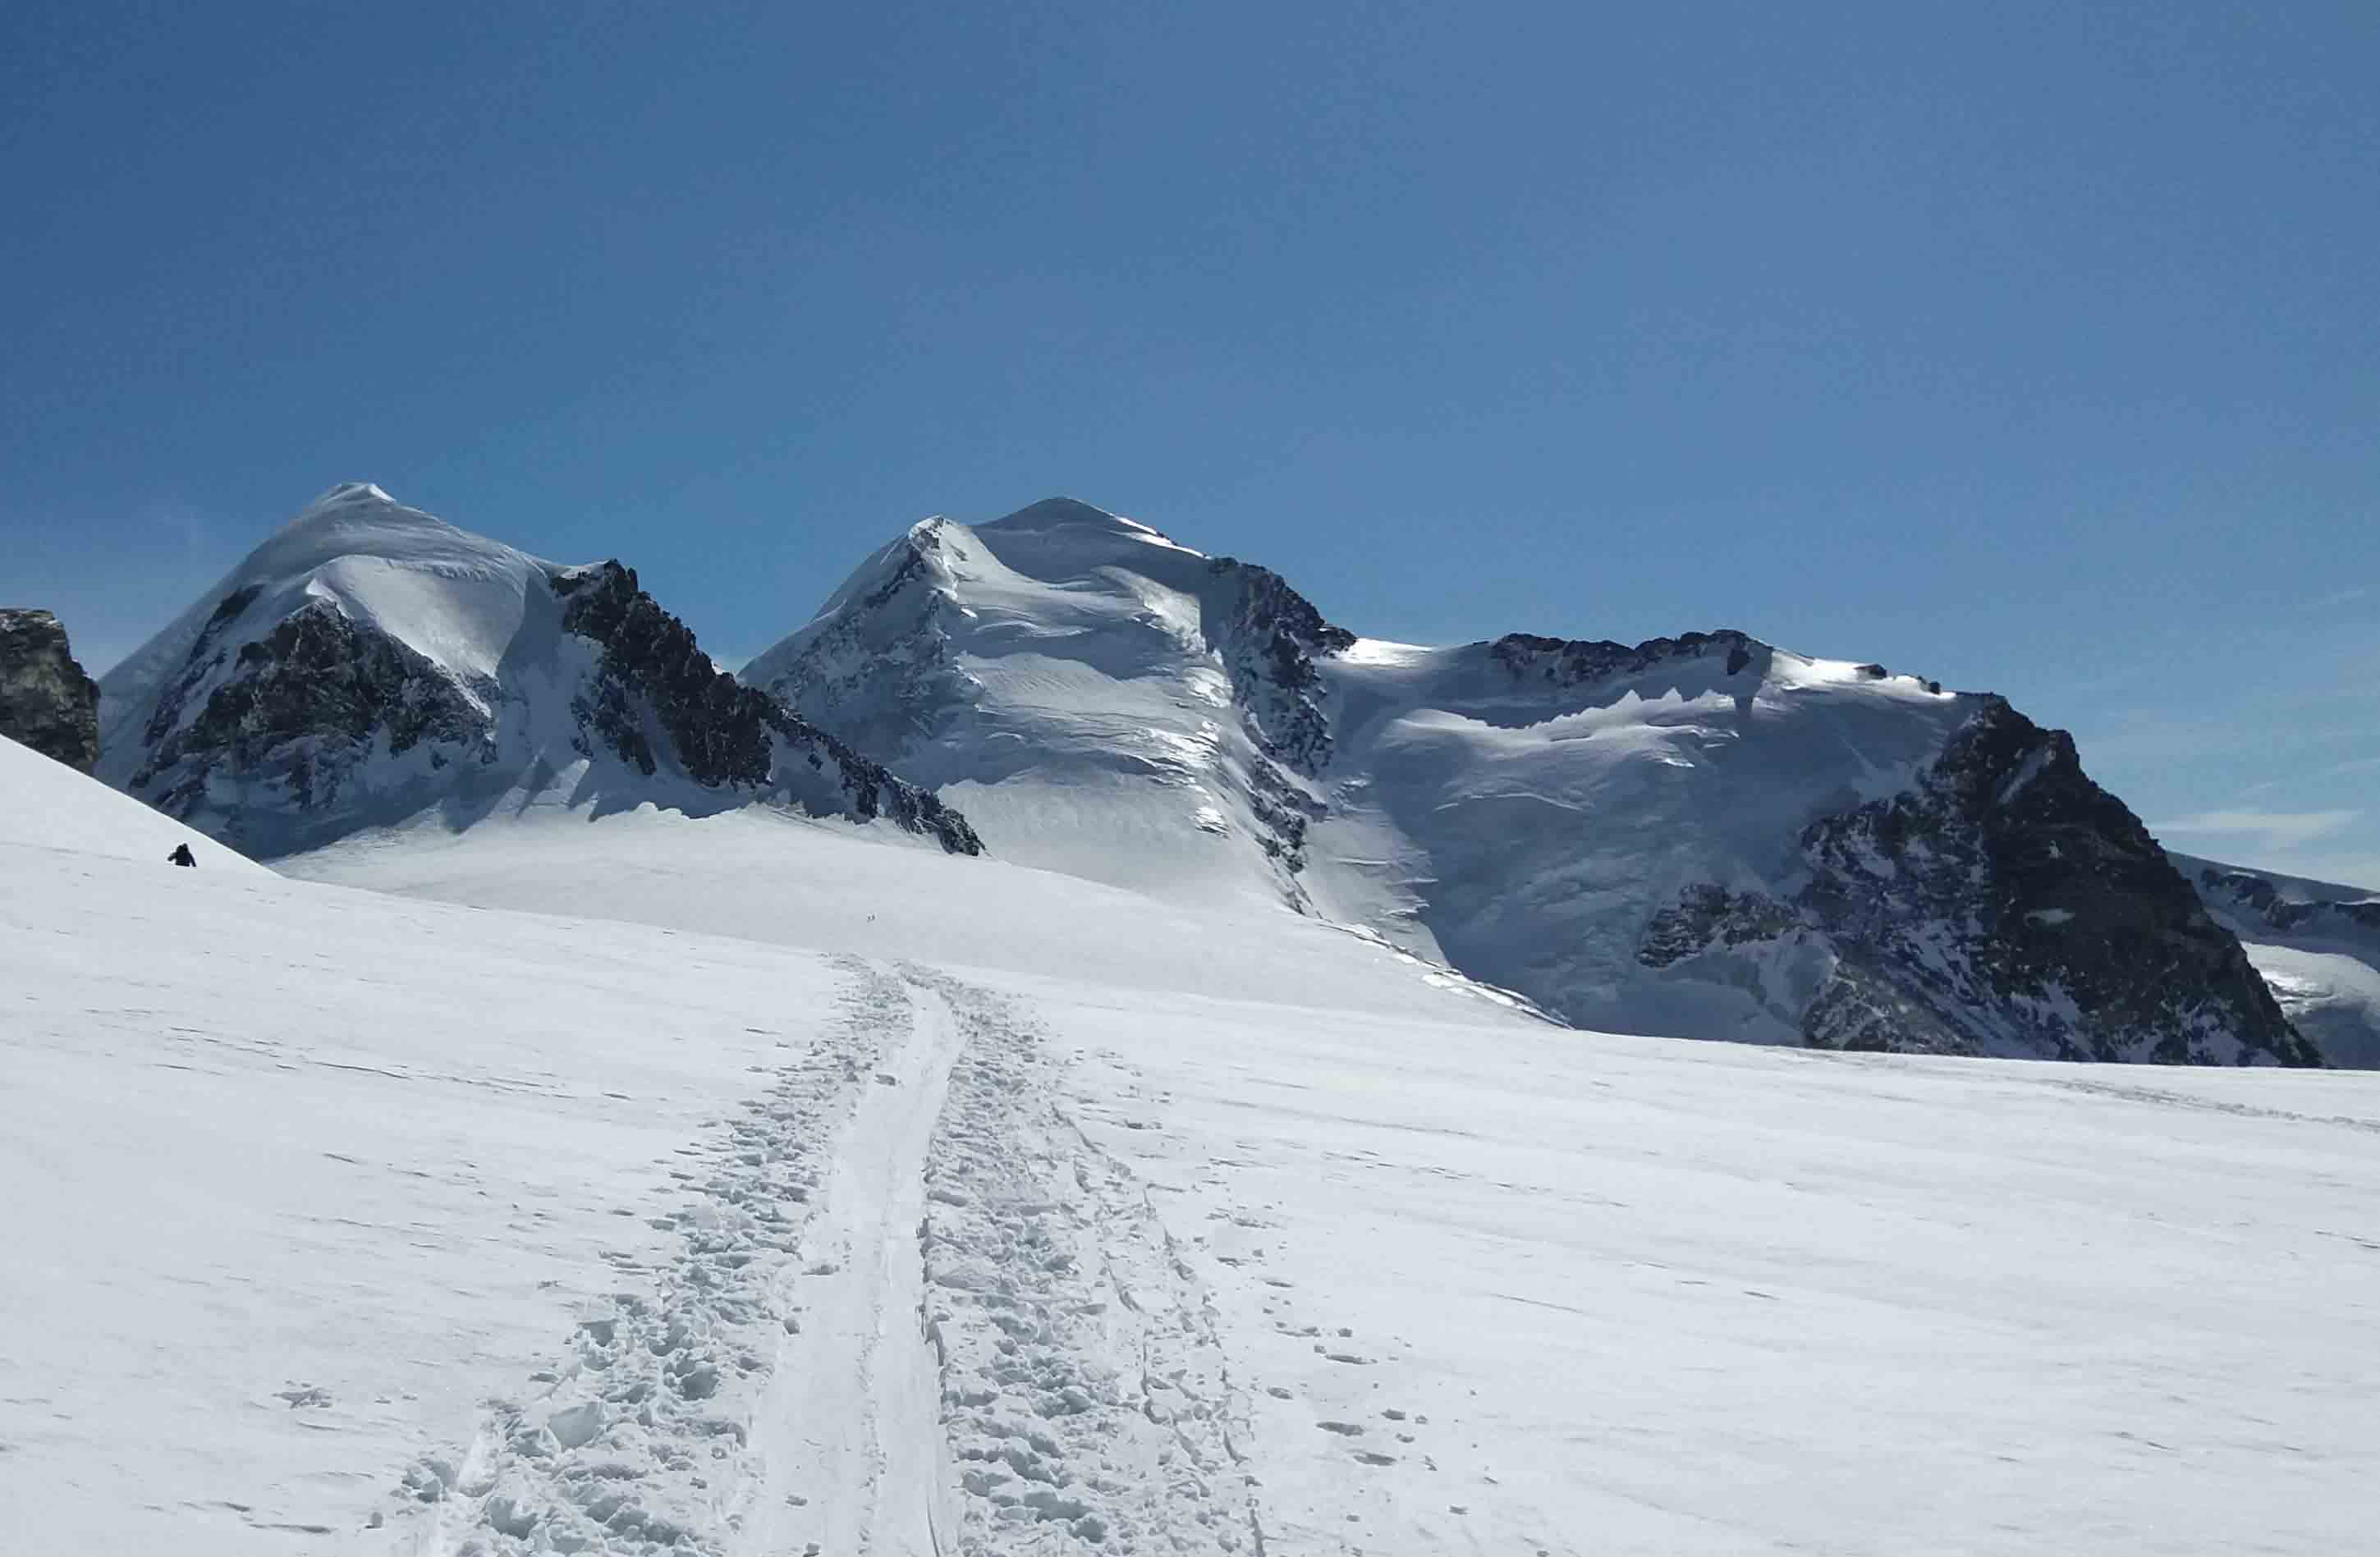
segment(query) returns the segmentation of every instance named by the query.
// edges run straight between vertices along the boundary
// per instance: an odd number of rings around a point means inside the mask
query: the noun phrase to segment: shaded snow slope
[[[429,848],[394,834],[335,857],[346,875],[549,910],[530,914],[0,842],[0,1548],[221,1554],[838,1551],[1416,1553],[2331,1552],[2355,1549],[2380,1513],[2368,1471],[2372,1238],[2380,1201],[2380,1078],[2336,1073],[2107,1071],[2053,1064],[1791,1052],[1582,1033],[1509,1015],[1373,945],[1294,919],[1271,959],[1258,920],[1166,909],[1059,875],[868,846],[821,823],[642,814],[593,827],[547,817]],[[906,959],[976,924],[936,966]]]
[[[259,856],[281,855],[430,812],[455,829],[492,814],[544,804],[597,814],[650,803],[701,813],[767,800],[824,815],[887,819],[961,852],[978,847],[964,821],[838,741],[717,672],[684,626],[639,591],[634,573],[616,562],[564,568],[454,527],[361,483],[327,492],[103,681],[101,775],[118,787]]]
[[[1002,856],[1204,906],[1278,902],[1372,932],[1591,1027],[1847,1048],[2210,1063],[2314,1060],[2243,957],[2130,812],[2088,779],[2067,736],[2034,727],[2003,701],[1865,664],[1809,658],[1728,630],[1630,646],[1526,636],[1439,649],[1356,638],[1263,568],[1190,551],[1136,523],[1061,498],[984,525],[929,519],[868,560],[817,617],[743,672],[817,722],[876,750],[966,811]]]
[[[0,736],[0,846],[18,851],[56,851],[166,866],[166,859],[177,847],[190,846],[200,869],[249,875],[269,875],[269,871],[205,836],[131,799],[109,790],[79,771],[7,738]]]
[[[2320,1044],[2332,1064],[2380,1068],[2380,892],[2177,855],[2174,860],[2194,880],[2214,916],[2240,937],[2250,958],[2299,1029]]]

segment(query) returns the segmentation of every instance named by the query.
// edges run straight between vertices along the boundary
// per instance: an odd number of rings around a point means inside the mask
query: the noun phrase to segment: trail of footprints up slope
[[[463,1557],[552,1552],[904,1557],[1142,1549],[1188,1552],[1260,1551],[1264,1530],[1243,1460],[1248,1414],[1225,1366],[1211,1302],[1130,1171],[1087,1139],[1065,1114],[1038,1026],[1014,1002],[935,972],[844,960],[842,1011],[798,1060],[674,1173],[688,1199],[664,1224],[680,1237],[674,1258],[652,1266],[615,1254],[619,1288],[582,1314],[560,1353],[513,1397],[491,1401],[469,1444],[425,1454],[404,1473],[395,1506],[366,1533],[371,1549]]]

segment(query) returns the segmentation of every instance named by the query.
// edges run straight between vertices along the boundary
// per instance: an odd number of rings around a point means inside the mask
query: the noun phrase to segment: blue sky
[[[19,0],[0,26],[1,597],[58,610],[94,663],[125,653],[317,491],[350,477],[549,557],[621,556],[726,657],[753,652],[800,622],[868,549],[929,512],[981,520],[1062,491],[1283,572],[1335,619],[1370,634],[1451,642],[1519,630],[1630,639],[1717,625],[2007,694],[2035,718],[2075,730],[2087,765],[2180,849],[2380,883],[2380,6],[2354,4],[1439,6],[124,6]]]

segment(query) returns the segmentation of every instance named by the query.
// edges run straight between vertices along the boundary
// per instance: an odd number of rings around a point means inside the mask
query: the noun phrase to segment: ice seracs
[[[594,815],[648,803],[700,814],[763,801],[820,815],[886,820],[962,853],[978,848],[963,817],[714,668],[686,627],[641,591],[633,571],[615,561],[567,568],[459,529],[356,481],[327,491],[102,682],[102,777],[169,813],[261,856],[294,853],[367,829],[431,818],[452,830],[493,815],[552,805]]]

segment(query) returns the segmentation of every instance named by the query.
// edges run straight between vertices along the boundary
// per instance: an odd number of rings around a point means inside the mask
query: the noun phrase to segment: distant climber
[[[177,866],[195,867],[196,862],[189,846],[186,843],[178,844],[167,857],[170,863]]]

